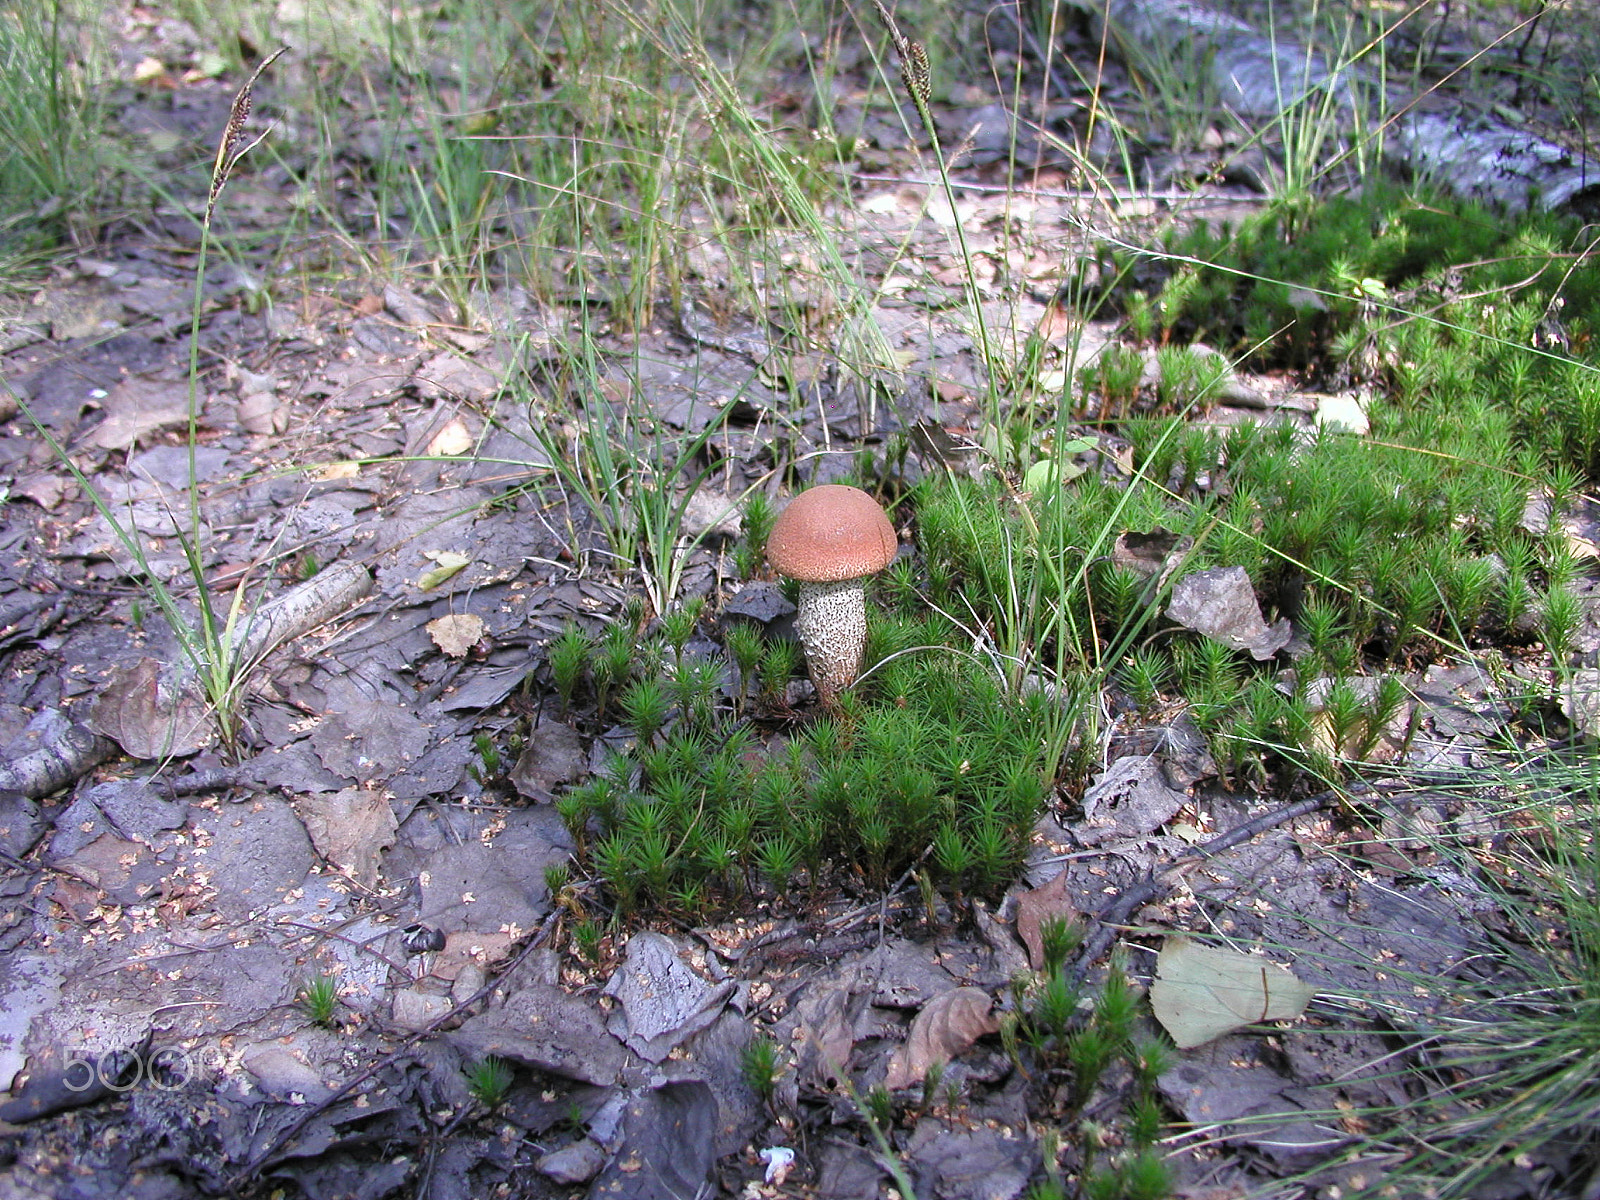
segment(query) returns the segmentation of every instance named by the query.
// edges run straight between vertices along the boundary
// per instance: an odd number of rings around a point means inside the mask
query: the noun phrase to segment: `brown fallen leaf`
[[[1016,932],[1027,948],[1030,963],[1035,971],[1043,971],[1045,967],[1042,936],[1042,926],[1051,919],[1064,919],[1069,922],[1076,922],[1082,914],[1069,900],[1066,888],[1067,872],[1063,870],[1046,884],[1017,896]]]
[[[1118,536],[1113,545],[1111,559],[1114,565],[1146,578],[1156,578],[1158,587],[1164,586],[1192,547],[1194,539],[1158,526],[1148,532],[1126,531]]]
[[[905,1043],[894,1052],[888,1065],[885,1084],[891,1091],[922,1082],[933,1064],[946,1062],[966,1051],[978,1038],[999,1031],[999,1020],[993,1016],[991,999],[981,988],[961,987],[941,994],[928,1002],[914,1020]]]
[[[452,981],[470,965],[485,967],[501,962],[508,957],[517,939],[511,933],[476,931],[457,931],[446,936],[445,947],[429,962],[429,975]]]
[[[216,733],[204,704],[178,672],[148,657],[117,666],[93,704],[87,724],[93,731],[115,740],[130,757],[146,759],[189,756],[209,744]]]

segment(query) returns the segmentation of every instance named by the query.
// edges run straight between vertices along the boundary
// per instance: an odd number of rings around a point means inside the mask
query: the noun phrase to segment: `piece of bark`
[[[40,736],[32,746],[6,762],[0,763],[0,791],[18,792],[30,799],[39,799],[73,782],[117,751],[115,743],[82,724],[70,722],[59,714],[53,714],[55,719],[39,729]],[[40,718],[35,718],[34,725],[40,725]]]
[[[237,662],[246,665],[257,662],[281,644],[307,633],[353,607],[370,594],[374,581],[367,568],[357,563],[341,562],[329,566],[310,579],[260,607],[248,620],[245,632],[238,645]]]

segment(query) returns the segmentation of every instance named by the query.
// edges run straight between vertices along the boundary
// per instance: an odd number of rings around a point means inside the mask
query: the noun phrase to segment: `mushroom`
[[[800,582],[796,628],[805,650],[810,674],[822,703],[831,706],[837,693],[855,682],[866,638],[864,579],[891,563],[898,547],[895,531],[882,509],[865,491],[847,485],[818,485],[796,496],[776,520],[766,545],[767,559],[779,574]]]

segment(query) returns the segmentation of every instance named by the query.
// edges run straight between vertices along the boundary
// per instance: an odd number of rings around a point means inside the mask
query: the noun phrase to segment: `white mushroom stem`
[[[831,703],[836,694],[852,685],[858,674],[867,636],[863,578],[831,582],[800,582],[795,627],[805,649],[809,671],[819,697],[825,703]]]

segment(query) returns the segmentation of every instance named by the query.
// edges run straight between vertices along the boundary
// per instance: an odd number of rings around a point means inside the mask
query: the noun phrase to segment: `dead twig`
[[[1088,937],[1069,969],[1072,978],[1081,980],[1095,961],[1110,948],[1119,927],[1124,925],[1133,912],[1163,892],[1196,866],[1237,845],[1244,843],[1258,834],[1320,809],[1330,801],[1345,796],[1341,789],[1329,789],[1311,797],[1265,812],[1196,847],[1149,874],[1144,881],[1126,890],[1094,919],[1095,929]]]

